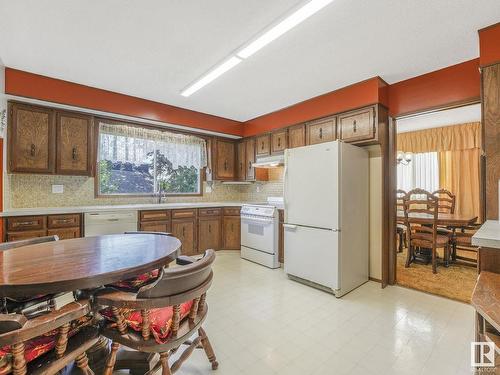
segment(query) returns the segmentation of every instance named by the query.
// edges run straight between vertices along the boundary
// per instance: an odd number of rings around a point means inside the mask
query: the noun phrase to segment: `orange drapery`
[[[439,175],[440,187],[448,190],[456,195],[456,204],[455,213],[462,215],[471,215],[481,217],[480,198],[480,166],[481,144],[481,131],[480,122],[476,122],[398,134],[398,150],[406,152],[418,153],[429,152],[438,152],[439,164]]]

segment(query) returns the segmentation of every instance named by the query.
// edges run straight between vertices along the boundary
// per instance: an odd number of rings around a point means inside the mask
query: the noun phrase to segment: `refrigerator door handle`
[[[283,224],[284,229],[285,228],[294,230],[297,229],[297,225],[287,224]]]

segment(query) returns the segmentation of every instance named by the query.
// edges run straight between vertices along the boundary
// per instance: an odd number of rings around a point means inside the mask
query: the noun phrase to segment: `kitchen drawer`
[[[172,219],[194,218],[197,216],[197,209],[175,209],[177,210],[172,210],[171,215]]]
[[[80,227],[80,214],[66,214],[62,215],[49,215],[47,220],[48,228],[63,228],[76,227]]]
[[[334,141],[336,138],[336,117],[331,117],[322,119],[311,122],[307,124],[307,131],[306,136],[308,145],[311,145],[325,142]]]
[[[225,207],[224,206],[223,211],[224,216],[238,216],[240,215],[241,207]]]
[[[169,210],[153,210],[149,211],[140,211],[140,222],[153,221],[155,221],[170,220],[171,214]]]
[[[375,107],[371,107],[360,110],[347,113],[339,116],[339,138],[344,141],[351,142],[361,141],[374,139],[376,134],[375,121]]]
[[[171,231],[171,223],[170,221],[164,222],[166,221],[161,221],[159,222],[149,222],[141,223],[140,226],[140,231],[153,232],[159,232],[170,233]]]
[[[46,228],[46,216],[25,216],[21,217],[12,217],[7,219],[7,232],[14,231],[19,231],[38,230]]]
[[[47,234],[48,236],[56,235],[58,236],[60,240],[70,239],[74,238],[78,238],[81,237],[80,229],[79,227],[76,227],[72,228],[66,228],[48,229]]]
[[[222,209],[220,208],[202,208],[198,209],[198,215],[201,216],[220,216],[222,212]]]
[[[7,240],[8,242],[13,241],[24,240],[29,239],[46,236],[46,230],[39,230],[35,231],[28,231],[12,232],[8,232],[7,235]]]

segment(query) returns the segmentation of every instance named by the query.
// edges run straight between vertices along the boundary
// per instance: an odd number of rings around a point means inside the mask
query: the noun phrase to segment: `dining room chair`
[[[161,267],[159,277],[152,283],[142,286],[137,292],[120,290],[111,288],[95,295],[95,303],[106,323],[101,333],[112,341],[111,351],[105,367],[104,375],[111,375],[114,369],[130,369],[126,361],[117,362],[117,353],[120,345],[144,353],[159,354],[159,361],[146,373],[153,374],[161,368],[162,375],[169,375],[177,371],[184,361],[188,359],[195,349],[203,349],[213,369],[217,369],[218,363],[212,346],[202,325],[207,315],[208,309],[206,301],[206,294],[212,282],[213,275],[212,266],[215,259],[215,252],[209,248],[199,260],[192,258],[189,264],[170,268]],[[182,345],[186,347],[175,362],[170,365],[168,361],[170,356],[178,351]]]
[[[458,259],[466,262],[466,264],[477,266],[478,260],[478,254],[479,250],[477,246],[472,245],[472,236],[478,231],[482,224],[476,223],[478,224],[473,224],[466,227],[462,227],[455,231],[452,244],[452,252],[451,257],[454,262]],[[461,255],[457,255],[458,251],[467,253],[472,255],[472,257],[468,257]]]
[[[454,194],[449,191],[445,189],[439,189],[435,191],[432,194],[437,197],[438,201],[438,212],[444,213],[448,213],[452,214],[455,213],[456,199],[456,198],[455,194]]]
[[[92,324],[91,307],[89,300],[79,300],[68,304],[32,319],[27,319],[23,314],[0,314],[0,374],[27,375],[50,375],[57,374],[66,367],[74,363],[84,375],[91,375],[95,373],[90,369],[86,352],[97,343],[99,336],[98,327]]]
[[[439,204],[436,196],[422,189],[417,188],[409,191],[403,200],[404,206],[405,224],[407,228],[407,235],[409,245],[405,267],[409,267],[416,257],[416,251],[422,249],[430,249],[432,262],[432,272],[437,274],[437,248],[443,248],[445,262],[447,261],[450,250],[450,244],[448,236],[437,234],[437,228],[438,210]],[[426,225],[422,225],[422,217],[426,218]]]
[[[402,223],[397,223],[396,234],[397,232],[398,242],[399,242],[398,247],[398,253],[404,252],[403,251],[403,247],[407,247],[406,238],[406,226]],[[396,211],[398,212],[399,211],[404,212],[404,203],[403,199],[407,192],[401,189],[396,190]]]

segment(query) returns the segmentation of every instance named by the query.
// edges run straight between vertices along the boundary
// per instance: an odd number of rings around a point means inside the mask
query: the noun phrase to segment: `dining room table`
[[[133,233],[135,234],[115,234],[47,242],[6,250],[0,252],[0,297],[22,297],[40,294],[52,294],[85,289],[91,289],[124,280],[166,265],[176,259],[180,253],[181,243],[176,237],[152,234]]]
[[[436,222],[438,226],[450,228],[451,230],[451,243],[456,239],[456,230],[468,227],[477,222],[478,216],[466,215],[454,213],[438,212],[438,216]],[[434,216],[430,214],[421,212],[408,213],[414,223],[425,225],[432,224],[434,220]],[[404,211],[398,209],[396,217],[397,224],[405,224],[405,218]],[[450,260],[448,255],[444,262],[446,267],[449,265]]]

